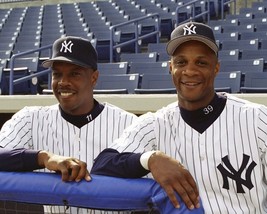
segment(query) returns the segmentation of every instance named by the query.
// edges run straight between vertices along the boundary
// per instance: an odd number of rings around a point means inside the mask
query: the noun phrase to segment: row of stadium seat
[[[176,93],[176,90],[172,82],[172,78],[170,74],[166,73],[150,73],[140,74],[135,73],[131,74],[111,74],[113,75],[102,74],[100,75],[96,86],[94,92],[96,94],[154,94],[152,93],[161,94],[167,94]],[[238,93],[267,93],[267,88],[266,84],[267,80],[267,72],[260,72],[256,73],[252,72],[243,73],[239,71],[234,71],[230,72],[219,72],[215,80],[215,90],[219,92]],[[52,94],[52,90],[45,90],[46,93],[51,92]]]
[[[137,74],[141,76],[145,74],[169,74],[169,61],[156,61],[156,57],[155,51],[151,53],[136,53],[122,54],[122,62],[106,63],[99,63],[98,68],[100,72],[100,80],[103,75],[126,75]],[[223,51],[219,51],[220,67],[220,73],[224,73],[238,71],[245,75],[247,73],[267,73],[266,62],[263,58],[253,59],[250,58],[257,57],[256,53],[254,56],[252,51],[248,51],[247,59],[234,59],[238,57],[237,54],[238,50],[232,50],[225,53],[224,59],[222,55]],[[43,77],[36,81],[32,80],[15,85],[14,90],[15,93],[26,94],[33,94],[38,92],[41,93],[43,88],[47,88],[48,78],[50,77]],[[14,72],[15,78],[26,76],[36,72],[38,64],[38,60],[36,59],[34,60],[29,58],[27,59],[21,59],[15,60],[15,66],[17,67]],[[2,69],[1,80],[1,94],[8,94],[9,75],[10,69]],[[162,85],[157,83],[158,87],[162,87]],[[132,88],[138,88],[136,85]],[[29,67],[22,67],[26,65]],[[134,91],[132,89],[131,93]]]
[[[104,63],[109,56],[109,38],[110,31],[106,32],[112,24],[116,24],[135,17],[158,11],[162,16],[161,22],[167,17],[163,14],[170,13],[175,7],[168,8],[167,5],[183,3],[182,1],[165,0],[163,1],[150,1],[146,0],[142,1],[124,1],[119,0],[115,1],[106,1],[84,2],[69,4],[46,5],[38,7],[18,8],[13,8],[9,10],[0,10],[0,16],[2,20],[0,35],[4,45],[11,49],[0,48],[1,65],[4,69],[1,73],[5,76],[1,79],[7,81],[1,86],[2,94],[6,94],[9,77],[5,75],[9,70],[10,64],[8,59],[12,54],[36,47],[52,44],[53,41],[62,35],[75,35],[85,37],[91,40],[99,53],[100,63]],[[147,53],[132,53],[129,47],[125,48],[121,48],[120,52],[116,55],[116,62],[128,62],[130,64],[133,60],[139,63],[146,62],[165,62],[169,60],[169,56],[165,52],[165,44],[157,43],[148,40],[146,45],[147,49]],[[28,57],[19,58],[15,60],[16,76],[27,75],[38,72],[43,70],[40,65],[43,59],[49,56],[48,51],[41,51],[41,53],[37,52]],[[37,90],[39,92],[38,88],[40,84],[47,84],[47,77],[40,77],[38,85],[35,80],[24,84],[24,91],[19,86],[19,84],[14,87],[17,88],[16,93],[33,93]],[[265,63],[260,60],[253,63],[258,62],[259,66],[253,66],[258,69],[262,68],[263,72],[265,68]],[[149,22],[143,22],[143,30],[147,30],[154,25]],[[264,47],[263,40],[257,43],[259,47]],[[239,48],[234,48],[239,50],[238,54],[243,56],[243,50]],[[243,67],[234,69],[245,73]],[[254,71],[246,64],[246,70]],[[172,22],[170,32],[174,26],[173,18],[172,16]],[[128,33],[132,33],[132,27],[127,29]],[[166,25],[162,23],[161,27],[166,30]],[[105,43],[100,43],[101,39],[106,40]],[[222,71],[234,71],[227,68]],[[220,1],[212,1],[218,5]],[[126,73],[134,73],[134,71],[129,71]],[[121,33],[118,39],[122,39]],[[129,68],[134,69],[133,64]],[[102,57],[103,53],[108,55]],[[21,67],[27,68],[24,71]],[[165,35],[162,30],[161,35]],[[11,32],[12,37],[7,32]],[[7,38],[11,41],[3,40]],[[161,72],[165,72],[164,67]],[[149,58],[144,57],[147,54]],[[223,42],[223,38],[219,41]],[[138,67],[142,67],[141,63]],[[224,54],[219,54],[220,57]],[[229,55],[232,56],[230,51]],[[29,44],[34,46],[28,46]],[[32,83],[35,83],[34,87]]]

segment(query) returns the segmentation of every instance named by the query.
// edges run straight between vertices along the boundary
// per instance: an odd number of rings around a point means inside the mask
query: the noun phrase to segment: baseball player
[[[133,122],[136,116],[108,103],[100,103],[93,98],[93,90],[97,82],[99,72],[97,69],[97,54],[90,41],[77,37],[70,36],[60,38],[54,42],[52,58],[43,62],[43,66],[52,70],[52,86],[53,92],[59,103],[51,106],[42,106],[26,107],[14,114],[12,118],[3,125],[0,135],[0,146],[4,148],[18,148],[23,147],[28,149],[41,150],[45,150],[59,155],[73,157],[86,162],[88,169],[91,169],[94,158],[105,148],[109,146],[113,140],[119,137],[124,129]],[[66,210],[57,207],[53,207],[45,212],[52,213],[82,213],[82,209],[66,208]]]
[[[174,206],[178,208],[179,204],[174,196],[174,192],[178,193],[189,208],[194,210],[199,207],[198,195],[201,198],[205,212],[209,214],[243,213],[260,214],[267,213],[266,163],[267,157],[266,153],[267,139],[267,106],[249,102],[226,93],[215,93],[214,86],[214,80],[220,68],[217,55],[218,49],[212,29],[208,26],[198,22],[189,22],[179,26],[172,32],[170,41],[166,44],[167,53],[171,56],[170,69],[174,84],[177,90],[178,101],[163,108],[154,113],[148,113],[142,116],[126,129],[121,138],[117,139],[112,146],[101,153],[96,160],[91,173],[125,177],[141,177],[150,172],[154,178],[166,191]]]
[[[0,149],[0,171],[32,171],[37,169],[46,168],[54,171],[61,172],[63,181],[79,181],[84,178],[85,180],[90,181],[91,179],[88,171],[86,167],[86,163],[74,158],[60,156],[55,154],[44,151],[37,151],[21,148],[17,149]]]

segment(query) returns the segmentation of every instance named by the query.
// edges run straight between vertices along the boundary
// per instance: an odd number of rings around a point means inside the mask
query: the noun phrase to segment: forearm
[[[140,159],[141,155],[140,153],[120,153],[117,151],[113,149],[104,149],[98,156],[95,160],[91,171],[91,174],[95,174],[111,176],[127,178],[135,178],[142,177],[149,173],[149,171],[144,169],[140,163]]]
[[[3,171],[33,171],[33,170],[41,168],[38,164],[38,155],[39,151],[28,150],[24,148],[9,150],[11,149],[5,149],[1,148],[0,151],[0,170]]]

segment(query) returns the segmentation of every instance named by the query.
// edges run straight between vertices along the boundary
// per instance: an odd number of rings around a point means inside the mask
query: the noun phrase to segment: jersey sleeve
[[[32,123],[32,117],[30,113],[29,107],[24,108],[13,115],[12,118],[5,122],[1,129],[0,140],[0,146],[4,148],[14,149],[15,148],[20,148],[25,147],[25,145],[30,143],[32,139],[31,125]]]
[[[95,160],[91,171],[91,174],[103,175],[110,176],[126,178],[137,178],[142,177],[149,173],[149,171],[145,170],[140,163],[140,159],[141,155],[140,153],[136,153],[126,152],[120,153],[116,150],[108,148],[102,151]]]
[[[265,177],[267,177],[267,109],[265,106],[261,106],[260,111],[259,109],[258,125],[257,131],[258,135],[258,138],[259,148],[261,152],[262,161],[263,165],[264,173],[265,173]]]
[[[91,173],[96,174],[114,176],[118,177],[133,178],[143,177],[150,172],[143,168],[140,162],[141,153],[153,150],[156,140],[154,124],[154,119],[153,114],[148,113],[147,115],[141,116],[134,121],[133,124],[126,128],[121,136],[113,142],[113,143],[109,148],[102,151],[95,160],[93,166]]]
[[[0,148],[0,170],[3,171],[32,171],[40,168],[38,164],[37,158],[39,151],[28,150],[23,148],[9,150],[9,149]]]
[[[124,130],[122,134],[119,138],[114,140],[114,141],[110,146],[110,148],[117,150],[119,152],[127,152],[142,153],[148,151],[154,150],[157,146],[156,147],[157,141],[156,143],[157,139],[155,131],[155,119],[154,114],[150,113],[146,113],[148,114],[143,115],[136,119],[134,121],[131,125]]]

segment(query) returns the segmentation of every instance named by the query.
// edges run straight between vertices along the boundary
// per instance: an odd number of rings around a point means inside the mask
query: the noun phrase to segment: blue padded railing
[[[122,47],[129,44],[135,43],[135,51],[137,54],[138,50],[138,41],[152,36],[156,35],[157,44],[158,42],[159,44],[160,29],[160,25],[159,14],[155,13],[146,16],[130,20],[126,22],[111,26],[110,29],[110,62],[113,62],[113,50],[117,48]],[[119,27],[130,25],[130,24],[134,24],[135,32],[135,38],[118,44],[114,44],[114,40],[115,32]],[[144,20],[153,19],[151,18],[156,18],[155,21],[157,23],[155,31],[143,35],[139,35],[138,26],[139,23]]]
[[[63,182],[60,175],[55,173],[33,172],[0,172],[0,201],[12,201],[26,203],[80,207],[101,210],[131,210],[139,211],[137,210],[147,211],[156,210],[163,214],[204,214],[203,208],[195,209],[191,211],[187,209],[178,196],[177,197],[181,206],[179,209],[175,209],[169,200],[164,190],[152,179],[147,178],[131,179],[118,178],[98,175],[92,175],[92,181],[88,182],[84,180],[77,182]]]
[[[30,80],[30,79],[45,75],[47,74],[48,76],[48,87],[52,86],[51,85],[51,82],[50,69],[48,69],[32,74],[28,75],[24,77],[18,78],[14,80],[14,63],[16,59],[17,58],[27,55],[31,53],[38,52],[47,49],[51,50],[49,55],[51,56],[51,53],[52,45],[48,45],[46,46],[28,51],[23,52],[12,55],[12,56],[10,59],[10,69],[9,88],[9,95],[13,95],[14,88],[14,84],[15,85],[22,82]]]

